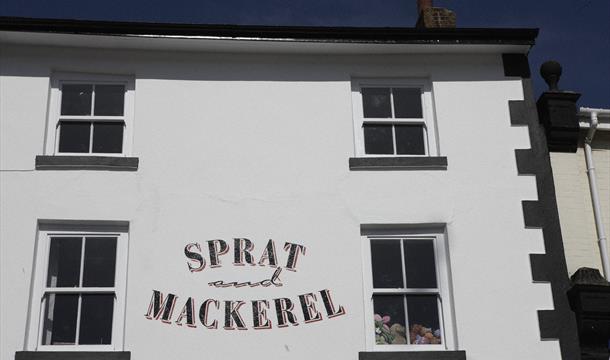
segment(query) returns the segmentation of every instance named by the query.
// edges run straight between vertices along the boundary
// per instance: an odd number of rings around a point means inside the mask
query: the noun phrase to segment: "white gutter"
[[[594,136],[599,124],[598,115],[606,116],[610,116],[610,110],[606,109],[602,109],[580,108],[580,114],[584,113],[590,115],[590,123],[585,140],[584,146],[585,158],[594,214],[596,228],[604,276],[606,280],[610,280],[610,261],[608,255],[608,248],[601,209],[599,196],[595,173],[595,168],[593,160],[591,146]]]

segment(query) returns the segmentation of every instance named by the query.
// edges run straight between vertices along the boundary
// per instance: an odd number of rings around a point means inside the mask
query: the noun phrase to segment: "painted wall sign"
[[[159,320],[165,323],[195,328],[200,325],[208,329],[217,329],[221,327],[226,330],[271,329],[274,324],[279,328],[315,322],[347,314],[344,306],[334,304],[330,289],[323,289],[285,297],[244,300],[240,299],[220,300],[212,298],[197,299],[191,296],[180,302],[178,295],[171,293],[164,294],[158,290],[154,290],[145,317],[150,320]],[[208,240],[204,243],[189,243],[184,248],[187,270],[192,273],[225,266],[228,257],[233,259],[231,266],[244,266],[269,267],[273,269],[267,278],[238,281],[230,279],[214,279],[206,284],[213,288],[282,288],[286,272],[296,272],[301,263],[300,259],[306,255],[306,247],[296,243],[285,242],[281,252],[277,252],[275,240],[270,239],[260,251],[256,253],[254,244],[251,240],[244,238],[234,238],[232,243],[219,239]],[[175,311],[177,303],[181,306],[179,311]]]

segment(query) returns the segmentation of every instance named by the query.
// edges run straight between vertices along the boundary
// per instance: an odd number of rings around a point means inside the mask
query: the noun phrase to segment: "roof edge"
[[[333,27],[241,25],[132,22],[85,20],[14,17],[0,16],[0,31],[103,35],[158,36],[209,37],[281,40],[288,41],[292,40],[324,42],[389,43],[416,44],[494,44],[517,45],[534,45],[539,30],[532,28],[447,28],[433,29],[386,27]]]

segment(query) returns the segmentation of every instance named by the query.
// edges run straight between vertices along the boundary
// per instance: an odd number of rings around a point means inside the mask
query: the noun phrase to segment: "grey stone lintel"
[[[21,351],[15,353],[15,360],[130,360],[130,351],[113,352],[95,351],[97,352],[87,351],[50,351],[46,352],[42,351]]]
[[[392,352],[359,352],[359,360],[466,360],[466,355],[465,351],[414,351]]]
[[[441,156],[409,156],[407,157],[397,156],[395,157],[353,157],[349,159],[349,166],[350,170],[446,170],[448,164],[447,157]]]
[[[130,171],[137,171],[139,163],[139,158],[135,157],[92,156],[57,156],[37,155],[35,161],[36,170],[107,170]]]

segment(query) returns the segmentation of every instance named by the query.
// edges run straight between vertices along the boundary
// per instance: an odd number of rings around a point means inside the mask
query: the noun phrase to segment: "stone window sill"
[[[359,360],[466,360],[466,356],[465,351],[406,351],[402,352],[359,352]]]
[[[135,157],[123,157],[101,156],[54,156],[38,155],[35,160],[36,170],[104,170],[127,171],[137,171],[139,163],[139,158]]]
[[[86,351],[73,351],[69,352],[65,351],[50,351],[46,352],[30,351],[23,351],[15,353],[15,360],[130,360],[130,352],[104,352],[100,351],[96,352]]]
[[[349,159],[349,167],[351,171],[366,170],[447,170],[447,157],[437,156],[430,157],[426,156],[419,156],[401,157],[395,156],[397,157],[353,157]]]

